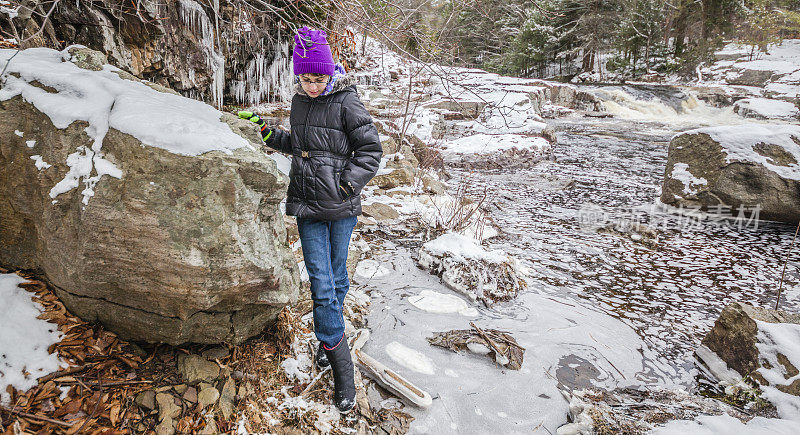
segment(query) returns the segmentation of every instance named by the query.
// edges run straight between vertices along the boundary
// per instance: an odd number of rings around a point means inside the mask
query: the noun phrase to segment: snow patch
[[[781,417],[800,421],[800,397],[785,393],[777,389],[777,385],[788,386],[800,380],[800,374],[791,375],[787,370],[785,365],[780,362],[778,355],[783,355],[794,368],[800,368],[800,325],[789,323],[772,323],[756,320],[758,330],[756,346],[759,351],[760,358],[765,359],[772,368],[768,369],[763,366],[757,370],[770,385],[761,387],[765,397],[775,405]]]
[[[45,162],[44,162],[43,158],[39,155],[34,155],[30,157],[35,162],[35,166],[40,170],[49,168],[51,165]]]
[[[68,365],[64,362],[60,362],[57,355],[48,353],[48,348],[61,340],[62,336],[56,325],[37,318],[43,312],[42,308],[31,299],[32,294],[18,285],[27,281],[14,274],[0,274],[0,311],[0,348],[0,403],[8,404],[10,397],[5,388],[10,385],[18,390],[25,391],[37,385],[37,379]]]
[[[783,119],[788,120],[795,119],[800,116],[800,111],[795,104],[790,102],[765,98],[745,98],[735,102],[736,111],[741,115],[747,117],[753,116],[768,119]]]
[[[441,255],[450,254],[451,256],[461,260],[468,259],[481,260],[493,263],[503,263],[509,259],[500,250],[490,251],[486,251],[479,243],[476,239],[456,233],[451,232],[442,235],[435,239],[424,244],[423,246],[426,250],[435,255]]]
[[[713,376],[724,386],[735,385],[739,383],[742,379],[741,375],[733,369],[728,368],[727,363],[723,360],[714,352],[706,346],[701,344],[695,352],[699,359],[706,365]]]
[[[756,417],[746,423],[726,414],[727,415],[703,416],[698,416],[695,421],[681,420],[672,421],[663,426],[654,429],[650,434],[657,435],[684,435],[688,434],[697,435],[745,434],[752,435],[790,435],[797,434],[797,422],[779,419],[770,419],[762,417]]]
[[[670,177],[679,181],[684,185],[684,189],[683,193],[691,195],[697,193],[694,187],[700,185],[707,185],[707,179],[695,177],[688,171],[688,164],[679,162],[674,164]]]
[[[449,141],[445,143],[443,153],[448,154],[487,154],[514,148],[519,149],[529,149],[541,152],[550,148],[550,143],[544,137],[515,134],[485,134],[481,133]]]

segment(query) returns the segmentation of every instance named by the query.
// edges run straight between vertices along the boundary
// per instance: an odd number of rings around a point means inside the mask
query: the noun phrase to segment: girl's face
[[[325,89],[330,78],[329,74],[320,76],[308,74],[301,74],[299,77],[302,88],[312,99],[320,95]]]

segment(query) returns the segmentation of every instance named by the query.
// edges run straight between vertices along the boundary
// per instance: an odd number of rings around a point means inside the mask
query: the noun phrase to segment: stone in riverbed
[[[799,374],[800,358],[800,314],[756,307],[736,302],[725,307],[711,330],[705,337],[696,354],[718,380],[726,384],[733,384],[743,377],[750,377],[763,386],[772,386],[785,393],[800,396],[800,379],[793,379]]]
[[[438,194],[443,194],[446,190],[446,186],[440,181],[430,176],[426,175],[422,177],[423,190],[427,193]]]
[[[752,124],[703,128],[680,133],[672,138],[669,148],[661,199],[663,203],[675,206],[698,207],[711,212],[737,216],[740,208],[747,213],[758,207],[760,219],[797,223],[800,218],[800,127],[788,125],[771,125]]]
[[[383,189],[392,189],[401,186],[413,185],[414,179],[414,173],[407,168],[402,168],[400,169],[395,169],[388,173],[376,175],[368,184],[377,186]]]

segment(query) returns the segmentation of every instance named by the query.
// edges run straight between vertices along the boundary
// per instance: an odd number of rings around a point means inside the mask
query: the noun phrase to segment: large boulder
[[[781,77],[783,74],[777,74],[771,70],[740,68],[733,68],[731,73],[728,77],[727,82],[732,85],[737,85],[759,87],[764,87],[768,82],[773,81]]]
[[[9,78],[0,96],[0,266],[13,269],[30,269],[44,274],[69,310],[88,321],[99,321],[125,338],[174,344],[191,343],[241,342],[273,322],[281,308],[296,299],[300,279],[296,264],[288,247],[280,205],[288,182],[272,159],[251,144],[259,139],[252,125],[195,100],[157,91],[137,81],[123,80],[123,74],[106,65],[101,71],[84,70],[62,59],[70,59],[69,53],[45,49],[31,49],[20,52],[9,66]],[[0,59],[14,52],[0,50]]]
[[[696,353],[698,357],[720,381],[731,384],[745,377],[753,379],[762,387],[772,387],[784,393],[800,397],[800,377],[798,377],[800,365],[800,314],[760,308],[737,302],[725,307],[711,330],[705,337]]]
[[[758,209],[760,219],[797,223],[800,218],[800,127],[788,125],[745,124],[741,125],[704,128],[688,131],[674,136],[670,143],[661,198],[662,203],[676,206],[699,207],[704,210],[736,213],[741,209],[748,213]]]

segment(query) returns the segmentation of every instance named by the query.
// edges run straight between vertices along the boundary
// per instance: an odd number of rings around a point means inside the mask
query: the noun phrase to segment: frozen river
[[[455,294],[414,264],[409,247],[387,241],[379,258],[392,268],[392,273],[365,284],[374,297],[369,323],[374,335],[366,350],[384,360],[397,362],[398,371],[430,392],[435,400],[430,410],[414,412],[413,433],[509,433],[552,432],[566,421],[566,404],[558,389],[631,386],[696,389],[697,370],[692,353],[723,307],[729,302],[740,301],[762,306],[773,306],[782,266],[794,229],[780,224],[727,221],[665,211],[658,203],[670,136],[682,130],[723,121],[736,122],[738,117],[728,111],[681,103],[681,95],[643,103],[636,98],[650,98],[647,90],[612,88],[597,91],[618,101],[608,107],[618,118],[588,118],[576,116],[547,121],[556,129],[558,142],[552,159],[526,169],[506,171],[449,172],[468,182],[469,193],[477,199],[488,190],[487,210],[503,234],[488,241],[489,247],[505,249],[532,270],[528,291],[510,302],[488,308],[478,307],[478,316],[422,312],[407,301],[424,290]],[[435,331],[469,328],[470,319],[479,326],[507,330],[527,349],[522,371],[502,370],[483,357],[452,353],[429,345],[425,339]],[[789,268],[782,307],[797,309],[800,303],[797,268]],[[632,222],[647,226],[630,232]],[[422,361],[422,366],[405,363],[412,360]]]

